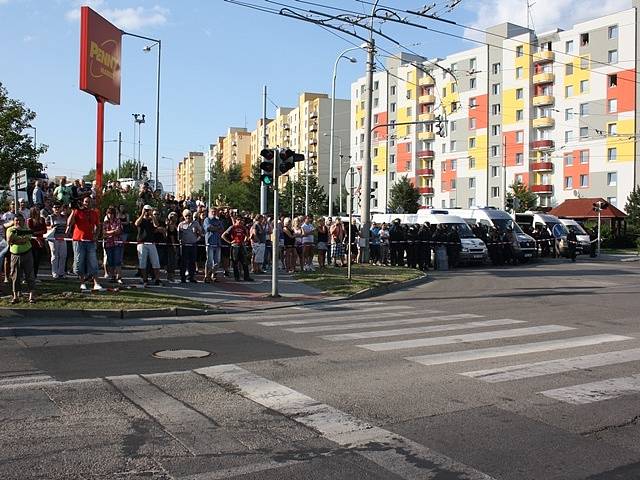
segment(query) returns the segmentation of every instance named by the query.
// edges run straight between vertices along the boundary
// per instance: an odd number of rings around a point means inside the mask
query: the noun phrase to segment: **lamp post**
[[[356,63],[357,59],[353,57],[347,57],[345,53],[363,48],[361,47],[352,47],[345,50],[339,54],[335,61],[333,70],[332,83],[331,105],[330,136],[330,147],[329,170],[329,184],[328,189],[329,203],[328,214],[331,218],[333,215],[333,178],[334,150],[333,140],[335,135],[335,95],[337,72],[337,68],[339,61],[343,58],[347,59],[352,63]]]
[[[145,114],[136,114],[131,114],[134,118],[134,136],[135,134],[135,127],[137,123],[138,129],[138,158],[137,163],[138,169],[137,174],[138,180],[140,179],[141,163],[141,125],[145,123]],[[134,138],[134,160],[135,158],[135,136]]]
[[[333,206],[331,196],[333,181],[333,159],[334,155],[333,148],[333,139],[336,138],[339,140],[339,175],[338,179],[339,197],[339,211],[342,206],[342,165],[344,154],[343,156],[342,143],[342,137],[333,135],[330,142],[330,171],[329,175],[330,179],[329,190],[330,201],[329,216],[332,217],[333,211]],[[329,136],[330,134],[324,132],[323,136]]]
[[[161,67],[161,40],[131,33],[122,31],[122,34],[149,41],[153,43],[144,47],[143,52],[150,52],[152,48],[156,46],[158,47],[157,65],[157,80],[156,103],[156,127],[155,150],[155,171],[156,179],[158,178],[159,164],[159,131],[160,119],[159,115],[160,109],[160,89]]]

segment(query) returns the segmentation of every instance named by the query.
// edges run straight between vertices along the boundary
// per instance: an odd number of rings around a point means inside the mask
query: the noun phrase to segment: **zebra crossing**
[[[572,372],[585,372],[600,367],[630,364],[640,369],[640,352],[635,337],[610,333],[586,334],[577,327],[555,324],[530,326],[527,321],[513,318],[487,318],[483,315],[467,313],[451,313],[435,309],[419,309],[408,305],[392,306],[379,302],[350,303],[299,307],[289,312],[261,318],[256,324],[268,328],[278,328],[294,334],[309,335],[327,342],[348,344],[355,348],[375,352],[399,352],[404,360],[428,367],[448,365],[457,370],[464,370],[454,374],[476,381],[492,384],[526,380]],[[535,394],[569,404],[582,405],[640,393],[640,373],[633,375],[539,391]],[[566,357],[527,363],[518,363],[515,359],[528,354],[549,354],[553,356],[569,352]],[[482,361],[495,362],[503,357],[506,364],[498,367],[479,369],[466,368],[472,360],[475,366]],[[575,356],[575,349],[605,346],[611,351]],[[453,346],[451,351],[430,352],[432,347]],[[482,342],[493,342],[492,346],[482,348]],[[494,345],[500,341],[508,341],[505,345]],[[470,348],[458,349],[459,344]]]

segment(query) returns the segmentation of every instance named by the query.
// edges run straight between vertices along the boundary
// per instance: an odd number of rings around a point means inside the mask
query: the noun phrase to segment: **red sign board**
[[[80,89],[115,105],[120,105],[121,42],[122,31],[87,6],[81,6],[80,79]]]

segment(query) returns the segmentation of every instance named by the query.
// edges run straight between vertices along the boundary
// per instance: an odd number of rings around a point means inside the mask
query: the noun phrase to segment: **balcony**
[[[316,111],[314,111],[310,113],[310,118],[313,119],[318,118],[318,112]]]
[[[551,162],[535,162],[531,164],[531,170],[534,172],[548,172],[553,170],[553,163]]]
[[[541,72],[543,73],[534,74],[533,79],[533,83],[534,85],[539,84],[549,83],[553,83],[555,79],[555,75],[553,73],[545,72]]]
[[[418,187],[418,190],[420,194],[429,195],[433,195],[434,193],[434,188],[432,187],[426,186],[424,187]]]
[[[431,176],[431,177],[435,175],[434,169],[430,168],[425,168],[421,169],[417,169],[416,171],[416,174],[420,176]]]
[[[534,150],[545,150],[554,148],[554,144],[553,140],[549,140],[545,139],[544,140],[540,140],[532,141],[531,144],[531,149]]]
[[[418,83],[419,86],[433,86],[435,83],[434,79],[430,76],[428,75],[422,76],[424,77],[419,78]]]
[[[435,119],[435,114],[430,112],[426,112],[424,113],[420,113],[418,116],[418,120],[422,122],[434,121]]]
[[[421,150],[416,153],[417,158],[431,158],[435,156],[435,152],[432,150]]]
[[[290,130],[290,125],[285,123],[284,125],[283,123],[283,129],[286,130]]]
[[[533,54],[533,58],[532,60],[534,64],[539,63],[547,62],[551,62],[554,61],[554,51],[545,50],[544,51],[540,51]]]
[[[436,98],[435,95],[422,95],[418,97],[418,102],[421,104],[432,104],[436,102]]]
[[[532,185],[531,187],[531,191],[538,194],[543,194],[547,195],[549,194],[553,194],[553,185]]]
[[[309,132],[317,132],[318,130],[318,125],[319,124],[315,123],[311,125],[309,130],[311,131]]]
[[[418,140],[429,141],[431,141],[435,139],[435,134],[436,133],[427,131],[425,132],[419,132],[418,135]]]
[[[533,96],[533,105],[536,106],[540,106],[553,105],[555,101],[555,98],[551,95],[541,95],[537,96]]]
[[[534,128],[546,128],[553,127],[554,125],[554,119],[550,117],[541,117],[533,120],[532,124]]]

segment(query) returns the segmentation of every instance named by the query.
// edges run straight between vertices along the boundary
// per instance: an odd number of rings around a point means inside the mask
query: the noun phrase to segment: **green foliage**
[[[41,144],[35,147],[31,131],[24,133],[36,118],[36,113],[25,107],[23,102],[10,98],[5,87],[0,82],[0,184],[7,185],[12,174],[25,168],[29,177],[34,177],[42,171],[42,166],[38,161],[38,156],[46,152],[49,146]]]
[[[304,175],[300,175],[296,181],[289,181],[284,188],[280,190],[280,211],[287,215],[292,215],[292,191],[294,196],[293,207],[294,214],[300,215],[305,213],[306,184]],[[309,175],[309,199],[308,212],[315,216],[326,215],[328,208],[328,197],[324,191],[324,187],[319,185],[316,175]]]
[[[538,201],[538,196],[529,189],[528,186],[520,182],[516,182],[510,186],[511,191],[507,193],[506,197],[507,201],[512,200],[517,200],[513,205],[517,204],[515,212],[520,213],[536,209]]]
[[[397,212],[400,207],[405,213],[416,213],[420,205],[418,201],[420,197],[420,194],[418,190],[409,180],[407,176],[403,176],[400,180],[393,185],[390,190],[390,194],[389,209],[394,212]]]
[[[640,188],[636,185],[627,198],[627,202],[625,206],[625,210],[628,216],[626,220],[627,227],[628,231],[635,233],[640,233]]]
[[[126,160],[121,164],[120,175],[118,178],[118,169],[114,169],[103,172],[103,182],[115,181],[121,178],[137,178],[137,171],[138,167],[137,162],[130,160]],[[96,171],[93,167],[87,174],[82,177],[85,182],[91,182],[95,180]]]

